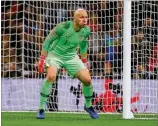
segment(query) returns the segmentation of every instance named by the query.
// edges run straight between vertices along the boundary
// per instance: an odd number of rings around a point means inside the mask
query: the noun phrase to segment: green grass
[[[37,113],[31,112],[2,112],[2,126],[158,126],[158,120],[143,120],[138,119],[126,120],[122,119],[121,115],[113,115],[105,114],[100,115],[100,118],[96,120],[90,118],[89,115],[85,114],[77,114],[59,113],[46,113],[46,118],[42,120],[38,120],[35,118],[36,114]]]

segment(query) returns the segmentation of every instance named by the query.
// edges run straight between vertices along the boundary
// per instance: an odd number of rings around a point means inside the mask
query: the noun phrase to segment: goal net
[[[2,92],[2,111],[37,111],[39,106],[40,88],[45,77],[45,73],[40,75],[37,71],[37,67],[43,41],[52,29],[60,22],[71,20],[73,19],[73,12],[78,8],[82,8],[86,9],[89,15],[88,24],[91,30],[91,34],[89,38],[89,42],[88,57],[94,90],[93,100],[93,104],[96,110],[100,113],[122,113],[123,109],[122,87],[123,69],[123,55],[127,57],[123,52],[123,22],[123,1],[102,0],[100,1],[91,0],[81,1],[83,0],[69,1],[55,0],[53,1],[2,1],[1,10],[2,13],[1,20],[1,71],[2,78],[1,82]],[[131,16],[131,83],[131,111],[139,117],[149,119],[147,118],[157,118],[158,110],[158,29],[157,31],[158,23],[158,1],[147,1],[132,1]],[[61,68],[58,73],[56,84],[52,85],[52,92],[48,100],[46,108],[48,111],[63,112],[83,112],[84,98],[81,88],[82,84],[77,79],[71,79],[67,72],[64,68]]]

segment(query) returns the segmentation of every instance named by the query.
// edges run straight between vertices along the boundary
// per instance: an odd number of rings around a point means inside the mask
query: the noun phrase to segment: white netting
[[[112,88],[109,83],[116,84],[115,88],[119,88],[118,84],[122,85],[123,53],[123,2],[119,1],[61,1],[56,1],[49,2],[41,1],[2,1],[2,17],[1,26],[2,39],[1,54],[2,96],[2,110],[7,111],[22,111],[37,110],[39,103],[40,85],[41,85],[46,74],[39,75],[37,71],[37,65],[43,41],[51,29],[53,29],[56,24],[61,22],[71,20],[75,9],[79,8],[83,8],[87,10],[89,15],[89,22],[88,24],[92,32],[89,38],[89,54],[90,70],[94,87],[94,99],[93,103],[99,112],[122,112],[122,100],[121,93],[116,91],[115,89],[107,91],[107,89]],[[158,2],[154,1],[134,1],[132,4],[132,36],[131,40],[132,44],[131,72],[132,82],[132,111],[135,113],[150,113],[154,118],[154,114],[158,113],[158,38],[157,34],[158,20]],[[80,88],[81,84],[76,80],[72,80],[65,71],[61,69],[57,81],[58,83],[54,87],[48,103],[48,110],[53,111],[83,111],[83,95]]]

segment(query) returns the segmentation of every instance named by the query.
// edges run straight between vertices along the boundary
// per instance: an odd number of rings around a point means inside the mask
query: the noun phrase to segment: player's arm
[[[62,22],[61,24],[59,24],[52,30],[51,30],[49,34],[46,38],[42,46],[42,48],[41,55],[46,56],[47,56],[47,53],[51,44],[60,36],[62,35],[64,31],[63,24]]]
[[[64,33],[64,26],[63,28],[64,24],[62,23],[60,24],[59,24],[52,30],[51,31],[47,37],[46,38],[42,46],[42,49],[40,58],[38,66],[38,71],[39,73],[43,73],[44,69],[44,62],[46,58],[48,50],[49,50],[51,44],[60,36]]]
[[[46,58],[47,54],[47,53],[51,43],[58,38],[58,34],[56,33],[54,29],[52,30],[51,30],[49,34],[46,38],[42,46],[41,56],[45,56]]]
[[[84,63],[88,62],[87,61],[87,57],[88,45],[88,38],[90,34],[90,30],[91,29],[87,28],[86,35],[84,41],[83,40],[80,44],[80,55],[83,62]]]
[[[83,62],[83,63],[87,62],[87,55],[88,45],[88,41],[84,41],[80,43],[80,55]]]

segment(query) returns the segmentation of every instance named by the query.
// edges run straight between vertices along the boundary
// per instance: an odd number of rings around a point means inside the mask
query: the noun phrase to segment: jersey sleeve
[[[42,50],[47,51],[48,51],[51,44],[51,42],[52,44],[54,40],[55,40],[64,33],[65,29],[64,31],[64,23],[66,22],[64,22],[59,24],[52,30],[51,30],[49,34],[46,38],[42,46]]]
[[[85,38],[80,44],[80,51],[81,57],[87,55],[88,47],[88,38],[91,32],[90,31],[89,27],[87,27],[85,33]]]

